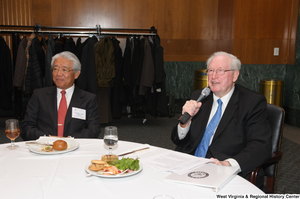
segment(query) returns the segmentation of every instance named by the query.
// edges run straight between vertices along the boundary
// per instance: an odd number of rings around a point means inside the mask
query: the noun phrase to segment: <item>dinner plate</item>
[[[39,139],[35,141],[40,142],[52,144],[54,141],[59,140],[63,140],[67,142],[68,146],[66,150],[60,150],[62,151],[55,150],[48,152],[42,151],[42,147],[43,148],[46,146],[44,145],[39,145],[33,144],[28,146],[30,147],[28,148],[31,152],[44,155],[52,155],[66,153],[75,150],[79,148],[79,143],[72,138],[55,138],[50,137],[44,138],[44,137]]]
[[[135,175],[139,173],[143,170],[143,167],[141,163],[139,163],[139,170],[133,171],[126,173],[121,174],[109,175],[105,175],[96,171],[93,171],[89,170],[89,165],[90,167],[91,163],[88,163],[85,167],[85,171],[89,174],[94,174],[92,175],[104,178],[120,178],[127,177]]]

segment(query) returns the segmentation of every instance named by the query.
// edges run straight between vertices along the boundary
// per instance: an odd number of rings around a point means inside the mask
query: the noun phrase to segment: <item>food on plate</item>
[[[114,166],[108,166],[103,168],[104,172],[108,172],[107,173],[109,172],[109,174],[118,174],[122,172],[116,167]]]
[[[103,164],[103,165],[108,163],[106,161],[98,160],[92,160],[91,163],[96,164]]]
[[[119,169],[123,171],[124,170],[128,169],[132,171],[139,170],[139,161],[137,157],[136,159],[130,158],[124,158],[124,157],[120,160],[116,160],[108,163],[111,165],[115,166]]]
[[[50,152],[54,151],[53,150],[52,146],[46,146],[42,148],[41,151]]]
[[[109,162],[113,161],[118,160],[118,156],[114,155],[103,155],[101,159],[103,161]]]
[[[103,170],[105,166],[109,166],[108,165],[106,161],[98,160],[92,160],[91,163],[92,163],[89,167],[90,170],[95,171],[99,171]]]
[[[57,141],[53,142],[53,149],[56,150],[63,150],[67,149],[68,145],[66,144],[68,143],[63,140],[55,140]]]
[[[99,171],[104,169],[104,163],[103,165],[101,164],[93,164],[89,166],[89,169],[92,171]]]
[[[136,159],[130,158],[122,158],[120,161],[117,157],[117,159],[113,161],[104,161],[103,158],[105,156],[113,156],[111,155],[106,155],[102,156],[101,160],[92,160],[91,163],[93,163],[89,166],[89,170],[99,172],[105,175],[112,175],[121,174],[123,171],[127,173],[132,171],[139,170],[139,161],[137,157]],[[112,158],[107,158],[110,159]]]

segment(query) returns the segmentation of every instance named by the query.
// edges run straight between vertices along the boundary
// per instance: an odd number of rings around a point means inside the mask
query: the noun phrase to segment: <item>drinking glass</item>
[[[15,140],[20,134],[20,130],[19,123],[17,119],[9,119],[5,121],[5,134],[11,141],[11,145],[7,147],[9,150],[13,150],[19,147],[18,145],[15,145]]]
[[[118,141],[118,136],[117,127],[113,126],[107,126],[106,128],[105,126],[104,135],[104,142],[109,148],[109,155],[113,154],[112,153],[112,146],[116,145]]]

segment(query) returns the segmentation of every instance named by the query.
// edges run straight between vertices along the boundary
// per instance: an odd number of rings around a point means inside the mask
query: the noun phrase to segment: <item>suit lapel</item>
[[[66,132],[66,130],[72,118],[72,107],[80,107],[80,106],[82,103],[82,94],[80,90],[75,86],[74,92],[71,99],[67,112],[65,120],[64,128],[64,132]]]
[[[48,92],[47,93],[46,102],[48,109],[48,113],[49,111],[50,118],[55,128],[57,129],[57,100],[56,96],[57,92],[56,87],[52,87],[54,88]]]
[[[217,128],[214,136],[213,139],[214,140],[222,133],[228,124],[232,119],[234,114],[235,113],[238,106],[237,107],[238,99],[238,95],[239,91],[236,86],[234,92],[234,93],[229,101],[224,113]]]

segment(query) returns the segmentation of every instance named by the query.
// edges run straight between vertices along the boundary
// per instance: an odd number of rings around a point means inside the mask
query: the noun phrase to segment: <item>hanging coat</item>
[[[123,87],[123,62],[122,51],[120,47],[120,40],[119,42],[116,38],[112,38],[113,44],[114,44],[115,64],[115,74],[113,90],[112,95],[112,112],[113,118],[120,118],[122,115],[122,107],[123,103],[121,101],[121,95]]]
[[[45,70],[45,55],[42,47],[37,37],[34,37],[31,42],[31,44],[28,49],[29,54],[28,61],[28,65],[26,70],[25,71],[25,89],[24,93],[31,95],[33,94],[34,89],[44,87],[43,78],[44,78]]]
[[[81,59],[81,73],[76,81],[76,85],[83,90],[93,93],[97,95],[97,84],[95,62],[95,51],[94,49],[96,44],[98,40],[95,36],[90,38],[89,37],[85,43],[84,41],[84,45],[82,49]]]
[[[53,37],[50,35],[49,34],[48,40],[46,53],[45,68],[45,85],[46,87],[54,85],[52,76],[51,65],[52,58],[54,55],[55,49],[55,43]]]
[[[13,91],[12,72],[12,63],[10,50],[3,37],[0,36],[0,108],[3,110],[11,110],[12,108],[12,95]]]

